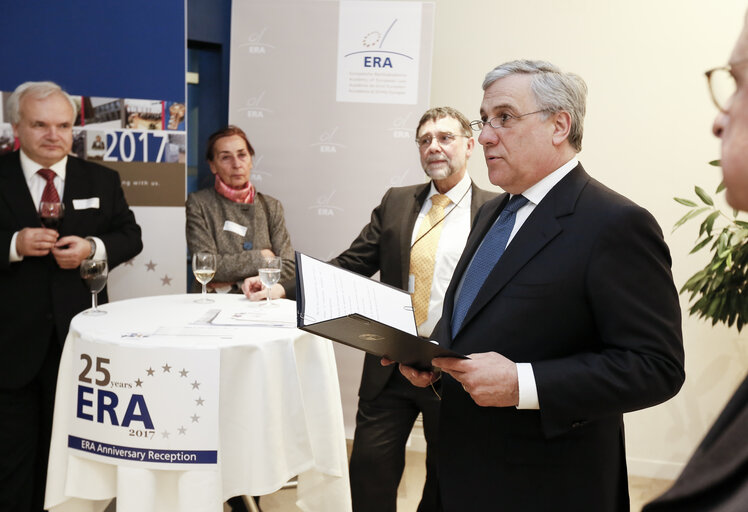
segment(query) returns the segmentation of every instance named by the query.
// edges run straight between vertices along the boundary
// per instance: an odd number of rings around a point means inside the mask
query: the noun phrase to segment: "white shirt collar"
[[[467,192],[470,189],[472,182],[467,171],[466,171],[462,179],[445,194],[450,200],[453,205],[458,204],[460,200]],[[428,198],[430,199],[433,195],[441,193],[436,188],[432,179]]]
[[[30,178],[36,174],[39,169],[47,168],[36,162],[26,155],[22,149],[20,151],[20,162],[24,176],[27,182],[29,182]],[[64,181],[66,176],[66,166],[68,157],[66,156],[48,168],[52,170]]]
[[[540,181],[523,192],[522,193],[529,201],[536,205],[545,197],[545,195],[573,169],[578,165],[578,160],[576,156],[565,164],[545,177]]]

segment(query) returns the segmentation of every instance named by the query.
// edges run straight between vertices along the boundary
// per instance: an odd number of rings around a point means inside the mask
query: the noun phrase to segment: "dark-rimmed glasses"
[[[523,114],[514,115],[508,112],[504,112],[497,116],[486,121],[482,120],[475,120],[470,123],[471,128],[475,131],[481,131],[486,124],[495,129],[508,127],[511,124],[512,120],[517,120],[530,115],[548,111],[546,109],[539,110]]]
[[[711,98],[717,108],[722,112],[726,112],[728,104],[737,89],[737,85],[733,70],[736,66],[748,63],[748,59],[743,59],[732,64],[711,69],[705,72]]]

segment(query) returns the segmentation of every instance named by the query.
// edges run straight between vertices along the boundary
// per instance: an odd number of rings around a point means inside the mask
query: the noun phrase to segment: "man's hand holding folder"
[[[297,327],[332,340],[390,360],[405,364],[415,369],[430,371],[432,359],[441,357],[454,358],[466,357],[418,336],[410,296],[407,292],[320,261],[297,252],[296,256],[297,278]]]

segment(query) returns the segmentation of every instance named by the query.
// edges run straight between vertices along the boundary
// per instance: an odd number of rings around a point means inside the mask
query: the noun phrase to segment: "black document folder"
[[[431,360],[436,357],[466,357],[430,341],[367,316],[354,310],[368,299],[375,300],[377,291],[382,292],[397,300],[391,301],[398,305],[403,304],[407,312],[400,319],[410,316],[412,330],[415,334],[415,322],[413,318],[410,297],[407,293],[384,284],[319,261],[296,251],[297,307],[297,324],[298,328],[380,357],[386,357],[394,361],[423,370],[432,369]],[[327,313],[344,312],[339,316],[320,320],[307,314],[309,309],[318,311],[317,305],[309,302],[316,300],[329,300],[329,297],[320,296],[317,290],[310,290],[309,286],[316,288],[321,284],[327,286],[329,291],[342,298],[344,305],[326,310]],[[360,301],[361,297],[352,297],[359,292],[368,295]],[[324,279],[315,274],[320,270],[325,272]],[[305,262],[310,264],[305,270]],[[387,287],[382,289],[376,287]]]

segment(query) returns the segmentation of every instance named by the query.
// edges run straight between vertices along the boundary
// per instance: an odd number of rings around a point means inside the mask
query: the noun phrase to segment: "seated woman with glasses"
[[[230,125],[210,136],[207,143],[206,158],[215,177],[214,187],[203,189],[190,194],[186,202],[186,235],[188,247],[191,254],[203,251],[216,254],[216,272],[213,280],[207,284],[212,291],[240,293],[243,280],[250,276],[256,276],[266,258],[277,256],[283,258],[280,281],[286,296],[293,298],[295,290],[295,274],[294,253],[284,219],[283,207],[278,200],[256,191],[250,179],[254,151],[246,135],[240,128]]]

